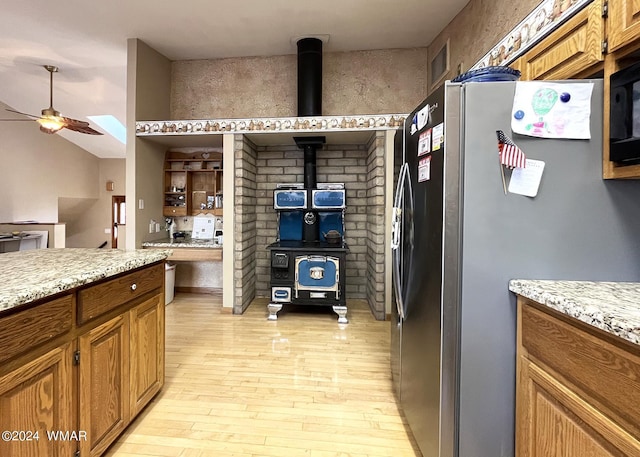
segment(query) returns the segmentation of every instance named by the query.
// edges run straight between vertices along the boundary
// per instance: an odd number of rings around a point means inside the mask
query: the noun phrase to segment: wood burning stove
[[[270,320],[275,320],[283,304],[330,305],[337,314],[339,323],[348,323],[345,290],[345,263],[348,247],[344,240],[344,216],[346,196],[344,184],[316,184],[316,150],[325,143],[325,137],[320,136],[294,137],[298,147],[304,151],[304,183],[292,185],[288,184],[278,185],[274,193],[274,208],[278,214],[278,226],[277,241],[266,247],[271,251],[271,300],[268,306]],[[298,116],[321,116],[322,86],[322,40],[311,37],[298,40]],[[339,232],[340,238],[338,243],[328,241],[323,234],[330,232]]]
[[[279,184],[274,192],[274,207],[278,213],[278,226],[277,241],[266,247],[270,250],[271,282],[271,300],[268,306],[270,320],[277,320],[277,314],[284,304],[319,305],[330,305],[339,316],[338,323],[347,323],[346,312],[345,282],[346,272],[345,267],[348,245],[343,241],[344,229],[345,193],[344,184],[340,183],[321,184],[315,189],[304,189],[301,185]],[[338,243],[326,241],[324,235],[331,231],[336,231],[342,236]]]

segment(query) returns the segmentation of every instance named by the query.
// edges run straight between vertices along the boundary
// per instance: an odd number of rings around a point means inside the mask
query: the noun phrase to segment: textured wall
[[[243,135],[235,135],[235,193],[234,220],[234,232],[236,240],[234,248],[234,274],[235,294],[233,309],[233,314],[241,314],[249,305],[256,295],[256,215],[256,157],[255,146]]]
[[[172,68],[171,119],[239,118],[297,115],[297,63],[295,54],[285,56],[241,58],[173,62]],[[425,97],[427,88],[426,80],[427,54],[426,48],[329,53],[323,55],[323,115],[397,113],[407,113]]]
[[[428,48],[430,57],[435,55],[449,39],[450,70],[445,79],[453,79],[457,74],[457,67],[461,64],[462,72],[466,71],[505,36],[539,4],[541,0],[522,0],[515,2],[508,0],[471,0],[467,5],[446,27],[434,40]]]

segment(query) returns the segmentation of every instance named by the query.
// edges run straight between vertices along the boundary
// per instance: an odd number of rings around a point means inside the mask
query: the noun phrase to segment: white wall
[[[103,194],[105,175],[112,176],[124,186],[124,159],[100,159],[56,134],[50,135],[41,133],[36,122],[20,120],[0,122],[0,222],[10,222],[24,220],[34,220],[47,223],[66,222],[68,235],[72,242],[68,247],[96,247],[104,237],[104,224],[110,225],[111,217],[110,206],[111,196]],[[4,110],[7,106],[0,102],[0,119],[25,119]],[[106,172],[101,176],[103,167]]]

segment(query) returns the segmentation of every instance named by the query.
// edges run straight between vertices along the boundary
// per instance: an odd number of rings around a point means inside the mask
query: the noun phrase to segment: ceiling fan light
[[[52,116],[53,117],[42,117],[36,121],[45,129],[53,133],[58,131],[64,127],[64,124],[62,120]]]

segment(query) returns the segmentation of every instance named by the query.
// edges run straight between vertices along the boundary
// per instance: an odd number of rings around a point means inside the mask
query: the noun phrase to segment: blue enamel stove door
[[[339,258],[328,256],[297,256],[295,262],[295,288],[296,298],[298,298],[298,290],[321,291],[335,291],[337,300],[339,296],[338,288],[339,282]]]

